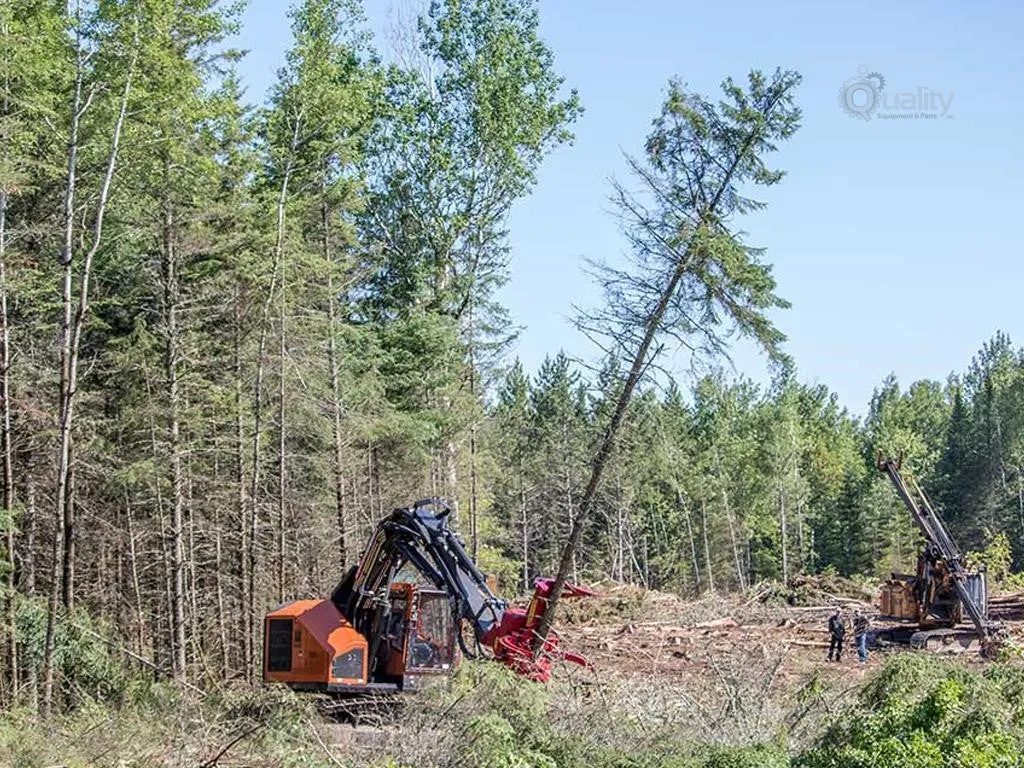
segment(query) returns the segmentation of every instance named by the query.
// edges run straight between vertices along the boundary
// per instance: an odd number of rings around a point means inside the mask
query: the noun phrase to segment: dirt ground
[[[872,650],[867,665],[859,665],[851,634],[848,630],[841,663],[827,663],[828,617],[836,607],[842,608],[849,623],[856,607],[878,613],[866,589],[849,583],[842,586],[843,595],[805,582],[785,595],[772,594],[770,586],[751,590],[753,597],[745,599],[709,597],[690,602],[673,595],[618,585],[596,585],[602,597],[576,601],[557,622],[564,646],[587,657],[602,676],[660,684],[718,675],[724,665],[759,663],[770,665],[772,691],[792,690],[814,674],[835,682],[857,682],[890,653],[910,652],[902,649]],[[1024,644],[1024,594],[993,599],[993,616],[1003,621],[1015,643]],[[964,653],[964,663],[985,663],[973,654]],[[811,605],[789,605],[796,593],[799,602],[816,603]],[[875,628],[888,623],[875,618]]]

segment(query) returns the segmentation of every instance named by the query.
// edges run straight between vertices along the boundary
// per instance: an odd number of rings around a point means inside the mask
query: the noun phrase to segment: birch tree
[[[9,215],[13,204],[36,187],[42,175],[40,158],[32,151],[38,147],[51,147],[42,136],[46,121],[53,119],[54,93],[58,68],[54,61],[62,54],[61,19],[58,9],[42,4],[18,0],[0,6],[0,531],[3,535],[4,556],[0,568],[3,578],[3,629],[0,633],[0,652],[6,655],[9,665],[0,664],[0,697],[18,689],[19,662],[15,620],[17,552],[16,547],[17,530],[20,521],[15,460],[16,445],[14,403],[14,350],[16,331],[12,328],[11,279],[21,234]]]
[[[59,336],[60,384],[59,389],[57,469],[54,516],[56,533],[52,552],[52,578],[45,647],[43,713],[50,714],[54,689],[54,640],[59,599],[62,595],[65,608],[74,606],[75,504],[72,476],[72,435],[82,333],[89,311],[90,285],[93,263],[103,243],[104,222],[121,146],[121,138],[136,72],[137,52],[142,20],[138,8],[112,9],[101,6],[95,9],[78,2],[70,29],[74,40],[74,75],[67,126],[67,162],[64,189],[63,234],[59,257],[62,268],[62,315]],[[78,187],[83,120],[97,99],[109,99],[112,116],[105,129],[91,133],[88,140],[107,145],[94,200],[87,201],[85,215],[80,217]],[[83,252],[79,263],[75,259],[76,245],[83,242]],[[105,18],[104,11],[114,10],[115,19]]]

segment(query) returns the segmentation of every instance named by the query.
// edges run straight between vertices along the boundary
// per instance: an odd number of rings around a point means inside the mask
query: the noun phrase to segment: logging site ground
[[[25,713],[0,726],[0,766],[220,766],[226,768],[291,766],[401,768],[456,766],[488,768],[750,768],[804,766],[809,768],[1018,766],[1019,755],[1004,763],[958,757],[960,732],[982,714],[987,727],[1019,721],[1024,703],[1024,672],[1015,651],[999,662],[987,661],[975,653],[932,654],[901,649],[873,650],[866,665],[859,665],[848,641],[842,663],[826,663],[828,614],[872,607],[873,585],[834,577],[798,577],[785,586],[773,582],[754,586],[742,597],[708,596],[696,600],[609,582],[592,585],[601,596],[569,603],[558,625],[565,647],[588,657],[593,669],[558,663],[549,684],[530,683],[490,662],[464,662],[456,673],[415,695],[342,701],[295,696],[273,686],[256,690],[231,686],[205,693],[137,681],[130,700],[117,710],[86,707],[65,719],[57,731],[49,730]],[[1024,593],[992,596],[992,613],[1007,626],[1012,644],[1024,644]],[[929,728],[951,732],[932,762],[910,763],[908,757],[934,747],[912,743]],[[892,740],[893,762],[875,762],[857,741]]]
[[[820,579],[800,579],[800,586],[786,590],[766,586],[747,599],[712,597],[696,600],[624,586],[608,589],[600,599],[578,602],[566,611],[561,632],[567,646],[580,651],[600,669],[600,674],[664,688],[677,684],[690,686],[697,680],[712,688],[740,669],[762,673],[762,698],[772,699],[795,691],[812,676],[819,675],[828,680],[856,683],[898,649],[870,654],[867,666],[859,665],[851,637],[847,637],[841,664],[825,663],[828,646],[827,617],[839,606],[849,615],[857,606],[871,611],[874,598],[868,587],[846,580],[832,580],[837,593],[827,592]],[[1016,639],[1024,641],[1024,595],[1008,596],[1005,624]],[[977,654],[955,654],[968,664],[985,664]],[[994,607],[1001,598],[993,598]]]

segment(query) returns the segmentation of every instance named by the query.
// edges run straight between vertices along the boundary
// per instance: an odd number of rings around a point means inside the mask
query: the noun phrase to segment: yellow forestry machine
[[[909,632],[904,628],[884,629],[875,634],[878,641],[903,644],[907,642],[913,648],[934,651],[961,651],[978,648],[987,657],[996,654],[1005,637],[1002,625],[989,619],[986,575],[984,569],[970,569],[963,555],[925,493],[911,477],[909,485],[900,472],[902,462],[879,455],[877,466],[888,477],[923,535],[925,546],[918,559],[917,573],[913,575],[893,574],[883,587],[881,595],[881,617],[915,624]],[[961,627],[965,612],[972,626]]]

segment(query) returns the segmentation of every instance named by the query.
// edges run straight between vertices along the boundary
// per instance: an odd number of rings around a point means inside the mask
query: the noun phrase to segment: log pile
[[[1018,593],[1009,595],[995,596],[989,598],[989,613],[992,618],[1003,621],[1013,621],[1024,620],[1024,593]]]

